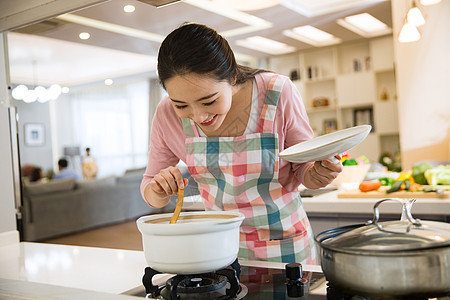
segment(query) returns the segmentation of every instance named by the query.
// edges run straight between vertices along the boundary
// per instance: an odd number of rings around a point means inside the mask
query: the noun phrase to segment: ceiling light
[[[26,85],[21,84],[17,86],[12,90],[12,97],[16,100],[22,100],[27,103],[31,103],[37,101],[41,103],[49,102],[47,101],[52,100],[56,100],[60,96],[61,92],[61,87],[56,84],[51,85],[48,89],[42,86],[36,86],[33,90],[33,88],[29,89]]]
[[[441,0],[421,0],[420,2],[421,4],[426,6],[429,5],[433,5],[441,2]]]
[[[420,39],[420,34],[416,27],[413,25],[406,22],[403,26],[399,34],[398,40],[402,43],[412,42],[416,41]]]
[[[44,103],[50,100],[50,92],[45,87],[41,86],[36,86],[34,90],[35,91],[37,96],[37,100],[41,103]]]
[[[135,6],[131,5],[125,5],[123,9],[124,11],[125,12],[130,13],[135,11]]]
[[[157,34],[124,26],[119,25],[111,23],[101,21],[77,15],[71,14],[65,14],[60,16],[56,17],[58,19],[98,29],[112,32],[125,35],[143,39],[161,43],[164,39],[164,36]]]
[[[309,25],[304,25],[306,26],[297,27],[290,30],[284,30],[283,33],[284,35],[298,40],[311,45],[318,47],[331,45],[340,43],[342,40],[329,33]]]
[[[90,38],[90,34],[86,32],[83,32],[79,34],[79,38],[83,40],[86,40]]]
[[[384,23],[367,13],[363,13],[355,15],[346,17],[343,19],[339,19],[335,22],[343,27],[348,29],[366,38],[378,36],[388,34],[393,31]]]
[[[246,1],[238,0],[212,0],[213,3],[217,5],[237,10],[244,11],[250,11],[262,9],[271,7],[277,5],[282,1],[280,0],[244,0]]]
[[[22,84],[20,84],[12,90],[12,97],[17,100],[23,100],[23,99],[25,95],[28,91],[28,87]]]
[[[25,84],[20,84],[14,88],[11,92],[11,96],[16,100],[22,100],[26,103],[31,103],[37,101],[41,103],[44,103],[50,100],[56,100],[60,96],[61,92],[61,87],[57,84],[52,84],[48,89],[42,86],[37,84],[38,80],[36,65],[37,62],[34,59],[32,62],[32,66],[34,81],[34,85],[33,83],[34,88],[28,88]]]
[[[113,80],[111,79],[105,79],[104,83],[106,83],[104,84],[109,86],[113,84]]]
[[[37,100],[37,96],[36,92],[32,89],[28,90],[27,91],[23,97],[22,100],[26,103],[32,103],[36,101]]]
[[[294,52],[296,48],[280,42],[259,36],[254,36],[241,40],[237,40],[236,43],[237,45],[251,49],[269,54],[276,55],[289,53]]]
[[[419,8],[415,6],[414,6],[408,11],[407,16],[407,22],[417,27],[425,24],[425,21],[421,12]]]
[[[311,18],[320,16],[328,14],[337,13],[344,11],[352,11],[359,10],[363,6],[367,7],[380,2],[387,1],[385,0],[284,0],[279,4],[285,7],[292,11],[297,13],[307,18]]]
[[[66,94],[69,93],[70,90],[69,87],[62,87],[62,91],[61,89],[62,93]]]
[[[220,33],[221,35],[228,38],[233,36],[240,35],[262,30],[269,28],[273,26],[273,24],[263,19],[236,9],[225,7],[219,6],[208,0],[185,0],[182,2],[202,9],[225,17],[244,24],[249,25],[221,32]]]

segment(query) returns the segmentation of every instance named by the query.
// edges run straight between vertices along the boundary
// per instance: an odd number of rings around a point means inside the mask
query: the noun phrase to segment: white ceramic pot
[[[195,274],[219,270],[229,265],[236,259],[239,249],[239,228],[244,218],[244,214],[237,212],[211,211],[202,211],[198,212],[182,212],[176,224],[168,224],[173,213],[142,216],[137,221],[137,226],[142,235],[144,252],[147,263],[153,269],[163,273],[184,274]]]

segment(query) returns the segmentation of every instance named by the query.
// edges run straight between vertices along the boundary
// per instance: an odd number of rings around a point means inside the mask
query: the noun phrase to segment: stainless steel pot
[[[374,206],[374,218],[366,224],[353,225],[326,230],[316,235],[315,239],[320,248],[321,254],[321,263],[324,274],[331,285],[366,295],[378,295],[391,296],[421,294],[426,295],[437,295],[450,293],[450,224],[441,222],[417,220],[411,214],[411,208],[416,199],[404,199],[391,198],[378,201]],[[402,216],[400,221],[379,222],[379,211],[378,206],[385,201],[397,201],[403,204]]]

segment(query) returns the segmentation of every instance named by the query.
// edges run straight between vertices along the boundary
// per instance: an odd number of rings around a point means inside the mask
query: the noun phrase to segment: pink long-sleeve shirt
[[[158,174],[161,170],[170,166],[175,166],[181,160],[186,162],[186,154],[185,143],[186,135],[184,134],[181,120],[177,115],[168,96],[162,99],[157,108],[152,125],[149,152],[148,164],[141,183],[141,194],[144,195],[144,189],[150,182],[154,176]],[[313,132],[309,124],[309,120],[300,94],[298,90],[288,77],[282,76],[286,80],[281,93],[275,116],[273,132],[278,134],[279,152],[295,144],[311,139],[313,136]],[[292,163],[280,158],[279,165],[279,181],[288,191],[296,191],[298,187],[303,181],[305,173],[311,163]],[[258,94],[258,115],[259,117],[266,94],[269,81],[273,75],[272,73],[260,73],[255,76]]]

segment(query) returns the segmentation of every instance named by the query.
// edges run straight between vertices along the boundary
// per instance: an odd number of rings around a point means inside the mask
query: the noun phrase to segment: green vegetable
[[[384,166],[390,171],[394,171],[397,172],[401,171],[401,163],[399,158],[397,154],[393,157],[392,156],[390,153],[384,153],[380,156],[379,160],[379,164],[380,163]]]
[[[405,190],[409,190],[411,186],[411,182],[408,180],[404,180],[405,188]]]
[[[381,182],[382,186],[392,186],[395,182],[395,180],[393,178],[389,177],[384,177],[377,179]]]
[[[427,169],[424,174],[425,177],[427,181],[430,185],[450,185],[450,165],[440,165],[434,168],[428,169]]]
[[[423,163],[418,164],[414,166],[413,167],[412,172],[412,176],[415,182],[422,185],[427,185],[428,183],[427,179],[426,179],[424,174],[426,170],[431,169],[434,167],[430,164],[426,162]]]
[[[391,186],[392,187],[385,192],[390,193],[395,192],[399,190],[400,190],[401,186],[404,182],[403,180],[398,180]]]
[[[349,166],[358,165],[357,161],[354,159],[348,159],[346,160],[342,163],[344,167],[345,166]]]

